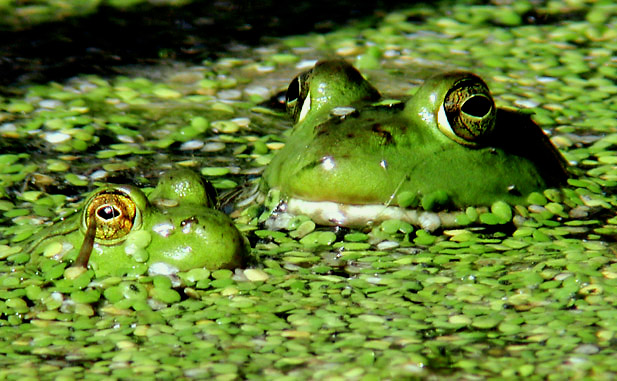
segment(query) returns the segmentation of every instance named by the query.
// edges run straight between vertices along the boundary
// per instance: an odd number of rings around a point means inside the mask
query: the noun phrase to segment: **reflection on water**
[[[80,16],[71,17],[71,3],[64,7],[59,3],[47,5],[58,12],[42,12],[41,20],[50,22],[33,23],[37,18],[32,16],[0,18],[0,51],[4,52],[0,64],[0,85],[7,85],[20,78],[24,81],[60,80],[81,73],[112,74],[122,70],[119,66],[139,63],[154,64],[160,59],[168,58],[196,62],[217,57],[250,54],[242,51],[242,45],[256,45],[274,37],[312,32],[325,33],[352,19],[374,18],[378,9],[393,9],[397,2],[383,0],[378,2],[354,3],[347,0],[327,1],[320,0],[307,2],[249,1],[207,1],[181,2],[186,4],[163,6],[144,3],[129,7],[93,6],[87,13],[84,6],[74,8],[73,13]]]

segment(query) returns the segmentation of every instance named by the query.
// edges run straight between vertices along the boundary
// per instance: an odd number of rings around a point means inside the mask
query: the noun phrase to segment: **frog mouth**
[[[397,206],[388,206],[381,204],[368,204],[364,205],[348,204],[341,204],[329,201],[309,201],[297,198],[291,198],[279,205],[275,213],[279,216],[283,213],[294,215],[305,215],[309,217],[315,222],[322,225],[337,226],[343,226],[353,228],[362,228],[378,224],[386,220],[397,219],[418,226],[427,231],[431,232],[441,228],[451,228],[460,226],[456,218],[466,213],[462,211],[445,211],[435,212],[404,208]],[[272,220],[268,228],[281,228]]]

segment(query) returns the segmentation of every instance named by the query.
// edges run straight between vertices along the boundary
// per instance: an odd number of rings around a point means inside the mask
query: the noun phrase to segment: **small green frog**
[[[277,211],[308,215],[318,223],[357,227],[391,218],[398,218],[423,227],[428,230],[456,225],[456,214],[442,212],[447,209],[460,210],[470,206],[489,206],[500,200],[512,205],[525,204],[528,193],[564,185],[568,177],[566,162],[544,133],[525,113],[497,108],[485,82],[473,73],[457,71],[438,74],[426,79],[413,96],[403,99],[385,99],[353,66],[342,60],[326,60],[294,78],[286,92],[286,107],[294,122],[294,127],[284,146],[273,158],[264,174],[266,189],[279,191],[284,202]]]
[[[26,250],[36,256],[40,254],[63,260],[74,260],[73,266],[90,266],[97,275],[113,274],[115,270],[130,267],[140,263],[163,264],[171,268],[172,272],[204,267],[211,270],[225,268],[229,269],[241,266],[248,250],[244,237],[237,229],[229,217],[213,208],[215,204],[214,189],[197,174],[189,170],[174,170],[166,173],[160,178],[158,184],[148,197],[137,187],[130,185],[107,185],[95,190],[85,203],[82,211],[37,233],[32,239]]]

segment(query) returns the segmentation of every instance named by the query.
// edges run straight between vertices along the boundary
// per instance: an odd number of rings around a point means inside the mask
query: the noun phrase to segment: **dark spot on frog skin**
[[[387,127],[383,127],[381,124],[377,123],[371,126],[371,130],[376,134],[382,139],[382,144],[387,145],[393,144],[394,142],[392,134],[387,130]]]
[[[325,136],[329,135],[330,131],[325,124],[321,124],[314,127],[314,132],[315,136]]]
[[[333,122],[333,119],[331,119],[317,125],[313,128],[313,133],[317,136],[325,136],[329,135],[331,131],[330,127],[332,122]]]
[[[317,136],[328,135],[331,133],[331,129],[332,125],[337,125],[341,123],[343,119],[336,117],[331,117],[331,118],[322,123],[321,123],[317,125],[313,128],[313,133]]]

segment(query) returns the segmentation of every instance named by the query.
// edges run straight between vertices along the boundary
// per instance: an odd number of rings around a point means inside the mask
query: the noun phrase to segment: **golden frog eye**
[[[477,145],[493,131],[495,125],[496,113],[495,105],[488,88],[484,82],[478,77],[471,75],[456,82],[448,92],[445,97],[442,110],[440,110],[440,114],[438,120],[440,130],[449,137],[460,144],[472,146]]]
[[[102,241],[102,244],[111,244],[116,242],[126,236],[131,230],[134,224],[137,212],[137,208],[135,202],[126,194],[120,191],[110,190],[104,190],[93,196],[86,207],[85,212],[82,218],[82,224],[87,227],[92,224],[96,224],[96,229],[95,238]]]

